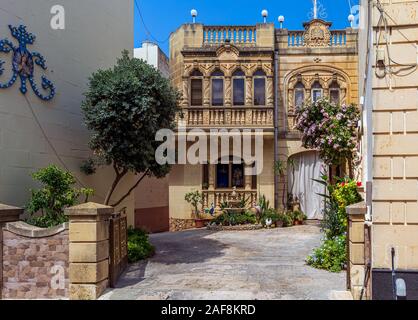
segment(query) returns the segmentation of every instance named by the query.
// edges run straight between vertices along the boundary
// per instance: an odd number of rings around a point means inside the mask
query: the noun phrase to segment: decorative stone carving
[[[246,93],[245,91],[246,97],[246,105],[251,105],[253,104],[252,99],[252,77],[246,77]]]
[[[305,29],[304,38],[304,45],[308,47],[325,47],[330,46],[331,34],[329,28],[332,24],[319,19],[316,19],[304,24]]]

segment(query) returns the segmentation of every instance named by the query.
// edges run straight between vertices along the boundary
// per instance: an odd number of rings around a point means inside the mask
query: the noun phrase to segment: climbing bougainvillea
[[[324,98],[310,104],[306,104],[297,111],[296,122],[296,127],[302,134],[302,141],[305,148],[319,150],[321,158],[328,164],[340,164],[342,159],[353,159],[357,144],[357,128],[360,117],[360,112],[355,105],[339,105],[331,103],[328,99]]]

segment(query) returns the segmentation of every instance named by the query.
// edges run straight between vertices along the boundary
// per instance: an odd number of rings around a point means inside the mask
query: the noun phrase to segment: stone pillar
[[[14,222],[19,220],[19,216],[25,211],[21,208],[0,204],[0,299],[2,299],[3,277],[3,227],[6,223],[10,222]]]
[[[229,76],[225,76],[225,107],[231,107],[232,105],[232,84],[231,77]]]
[[[249,191],[250,190],[252,189],[252,175],[245,175],[245,190]],[[251,169],[251,166],[245,164],[245,169]],[[247,170],[244,170],[244,171],[245,172]]]
[[[109,218],[114,211],[113,207],[103,205],[94,203],[87,203],[65,209],[65,213],[69,216],[69,279],[70,283],[69,294],[71,300],[93,300],[98,298],[108,286],[109,278]]]
[[[210,97],[211,89],[211,83],[210,78],[209,76],[205,76],[203,82],[203,106],[208,107],[210,106],[211,102],[211,95]]]
[[[367,212],[366,203],[362,202],[347,207],[346,210],[348,217],[348,257],[349,259],[347,269],[347,283],[348,289],[350,289],[353,296],[354,300],[359,300],[360,298],[361,291],[363,287],[366,268],[365,249],[365,216]]]
[[[266,103],[267,107],[274,107],[274,81],[273,76],[267,76],[267,82],[266,87],[267,99]]]
[[[182,78],[183,82],[183,84],[182,93],[183,91],[182,107],[186,108],[187,107],[189,106],[189,79],[188,77],[184,77]]]
[[[246,87],[245,91],[246,99],[246,106],[252,106],[253,104],[253,80],[252,76],[247,76],[246,79]]]

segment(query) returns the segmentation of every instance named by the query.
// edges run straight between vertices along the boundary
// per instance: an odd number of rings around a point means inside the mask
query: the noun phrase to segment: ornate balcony
[[[181,119],[181,115],[183,115],[182,119],[183,119],[188,127],[198,127],[202,128],[207,127],[247,127],[252,128],[256,127],[269,128],[273,128],[274,122],[274,107],[188,107],[182,108],[182,112],[177,117],[177,121]]]
[[[204,36],[204,45],[219,45],[224,43],[228,41],[233,44],[238,45],[246,45],[255,46],[257,41],[257,33],[256,26],[204,26],[203,30]]]
[[[203,195],[203,208],[209,208],[212,203],[219,208],[222,203],[227,201],[230,197],[233,191],[232,189],[220,189],[211,191],[205,190],[202,191]],[[248,204],[250,205],[258,200],[258,195],[256,190],[236,190],[238,200],[244,199],[248,199]]]

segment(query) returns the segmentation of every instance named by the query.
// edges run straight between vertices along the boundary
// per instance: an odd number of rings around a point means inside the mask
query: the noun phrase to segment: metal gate
[[[127,244],[127,218],[125,210],[123,210],[119,213],[114,213],[110,219],[109,228],[109,244],[110,254],[109,277],[109,284],[111,288],[115,287],[119,277],[128,265]]]

